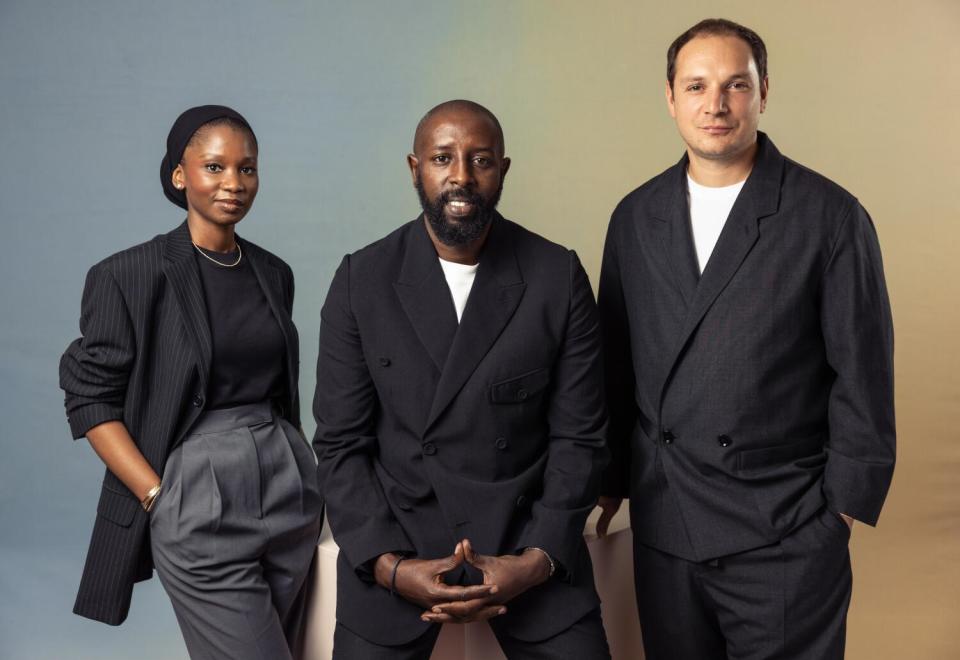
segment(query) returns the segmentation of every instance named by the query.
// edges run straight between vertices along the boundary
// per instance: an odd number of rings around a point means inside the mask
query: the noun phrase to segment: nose
[[[473,176],[473,171],[469,159],[465,158],[456,158],[452,164],[449,173],[449,182],[459,187],[465,187],[472,182]]]
[[[232,192],[242,191],[244,187],[239,171],[228,169],[224,172],[224,175],[221,180],[221,185],[224,190]]]
[[[716,115],[726,112],[726,97],[725,90],[721,88],[715,88],[709,92],[706,100],[705,111],[709,114]]]

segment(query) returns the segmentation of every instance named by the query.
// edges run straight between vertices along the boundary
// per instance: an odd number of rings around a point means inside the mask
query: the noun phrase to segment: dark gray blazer
[[[599,294],[608,379],[611,451],[615,455],[603,487],[605,494],[630,497],[633,528],[637,541],[690,560],[705,560],[775,542],[823,506],[875,525],[892,477],[895,451],[892,323],[877,237],[869,216],[853,196],[825,178],[783,157],[761,132],[757,161],[731,212],[701,278],[698,271],[691,233],[686,188],[686,158],[626,196],[613,213],[606,241]]]
[[[421,217],[343,260],[335,276],[322,311],[315,410],[318,426],[315,440],[332,531],[341,549],[338,572],[338,622],[365,638],[378,644],[398,644],[417,638],[430,625],[419,620],[421,610],[372,582],[367,563],[386,552],[397,551],[428,559],[449,556],[460,538],[470,538],[479,553],[494,555],[514,553],[532,545],[546,550],[564,569],[564,575],[527,591],[496,622],[521,639],[540,640],[561,631],[598,605],[589,558],[582,536],[585,520],[596,500],[600,474],[606,459],[599,330],[591,287],[575,254],[498,216],[494,221],[462,319],[458,326],[451,294]]]
[[[89,270],[84,288],[80,324],[82,336],[69,345],[60,362],[60,385],[66,394],[65,406],[73,438],[82,438],[90,428],[107,421],[122,420],[151,467],[162,475],[167,456],[203,410],[212,350],[202,284],[186,222],[171,232],[108,257]],[[152,577],[152,563],[148,535],[148,517],[133,494],[107,469],[104,479],[93,532],[74,613],[117,626],[127,617],[134,582]],[[290,422],[299,427],[298,389],[298,338],[291,318],[294,290],[292,270],[282,260],[253,244],[238,238],[244,257],[248,259],[277,318],[286,342],[287,398],[280,404]]]

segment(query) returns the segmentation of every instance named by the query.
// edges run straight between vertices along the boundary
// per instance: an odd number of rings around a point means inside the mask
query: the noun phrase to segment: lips
[[[727,133],[733,130],[733,127],[727,126],[705,126],[700,129],[712,135],[722,135]]]
[[[213,202],[225,210],[232,211],[236,211],[241,209],[245,206],[244,202],[238,199],[218,199]]]
[[[444,208],[447,214],[456,217],[468,216],[473,213],[476,207],[472,201],[460,199],[451,199],[444,204]]]

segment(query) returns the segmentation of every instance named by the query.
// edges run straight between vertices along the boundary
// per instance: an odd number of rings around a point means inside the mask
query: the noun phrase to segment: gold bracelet
[[[157,498],[161,489],[161,482],[152,487],[140,503],[145,512],[150,512]]]

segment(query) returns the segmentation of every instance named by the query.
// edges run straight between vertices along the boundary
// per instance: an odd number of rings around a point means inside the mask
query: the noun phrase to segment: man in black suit
[[[765,44],[753,31],[726,20],[710,19],[683,33],[668,50],[667,103],[687,147],[683,160],[626,196],[613,213],[606,242],[598,296],[606,357],[612,463],[602,486],[600,533],[624,496],[630,498],[637,596],[647,659],[839,658],[843,656],[845,621],[851,590],[848,539],[853,520],[875,525],[891,479],[894,463],[892,324],[877,238],[870,217],[854,197],[829,180],[785,158],[757,127],[768,93]]]
[[[331,528],[340,547],[335,658],[421,658],[429,656],[442,624],[487,619],[509,658],[609,658],[589,556],[582,537],[583,525],[597,497],[601,470],[607,461],[599,331],[592,291],[576,255],[499,216],[495,210],[509,165],[499,121],[485,108],[469,101],[451,101],[435,107],[419,122],[408,164],[425,213],[381,240],[343,259],[322,310],[315,413],[319,425],[314,444],[320,459]]]

